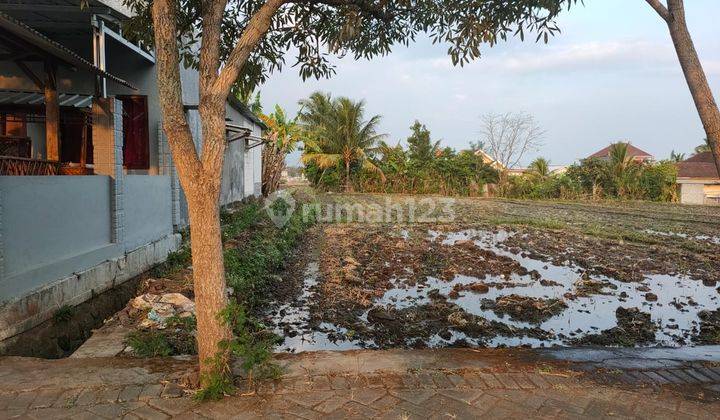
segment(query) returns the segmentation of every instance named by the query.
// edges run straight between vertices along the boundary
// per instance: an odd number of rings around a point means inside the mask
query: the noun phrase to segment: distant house
[[[497,170],[502,170],[506,167],[500,162],[484,151],[479,149],[474,152],[476,156],[480,156],[485,164],[489,165]]]
[[[641,162],[651,162],[655,160],[653,155],[640,149],[627,142],[627,153],[632,157],[634,161]],[[610,158],[610,154],[613,144],[612,144],[588,156],[585,160],[590,159],[601,159],[605,160]]]
[[[711,152],[704,152],[695,155],[688,159],[678,164],[678,175],[677,180],[680,190],[680,202],[686,204],[720,204],[720,178]]]

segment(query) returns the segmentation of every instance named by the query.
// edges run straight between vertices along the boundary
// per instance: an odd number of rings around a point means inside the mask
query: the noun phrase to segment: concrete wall
[[[683,204],[691,204],[700,205],[705,204],[705,197],[704,184],[698,183],[684,183],[680,185],[680,202]]]
[[[221,206],[242,200],[247,197],[260,195],[261,177],[261,148],[257,147],[250,151],[246,151],[246,141],[240,140],[229,143],[226,152],[223,167],[220,201]],[[251,129],[254,136],[259,137],[263,134],[261,128],[244,116],[234,108],[226,104],[226,117],[235,124]],[[198,110],[187,110],[187,118],[198,152],[202,149],[201,123]],[[188,221],[188,214],[187,203],[183,192],[180,202],[180,218],[185,226]],[[193,76],[189,74],[183,77],[185,82],[192,86]],[[189,92],[190,98],[198,93],[190,88]]]
[[[130,250],[173,233],[171,191],[170,176],[127,175],[125,179],[125,248]]]
[[[72,271],[55,281],[43,285],[16,299],[4,299],[0,304],[0,355],[3,355],[3,341],[30,329],[51,318],[57,309],[64,305],[77,305],[147,270],[166,259],[169,252],[176,250],[180,246],[181,238],[179,234],[173,234],[128,252],[123,252],[115,246],[111,255],[102,259],[97,263],[85,269]]]
[[[93,102],[93,131],[95,176],[74,176],[0,177],[0,341],[14,336],[47,320],[59,306],[77,304],[134,276],[165,260],[169,252],[178,248],[180,237],[173,231],[173,197],[170,176],[125,175],[122,164],[122,104],[113,97]]]
[[[243,169],[245,164],[244,157],[245,141],[241,140],[229,143],[227,149],[223,169],[220,204],[224,205],[235,202],[240,201],[245,198]]]
[[[2,199],[2,247],[3,263],[0,279],[0,296],[6,298],[30,290],[48,280],[54,280],[53,275],[59,271],[64,275],[62,264],[52,269],[59,262],[79,256],[88,256],[86,267],[98,262],[91,254],[110,245],[110,182],[108,177],[102,176],[74,177],[67,176],[41,177],[24,176],[20,177],[0,176],[0,195]],[[24,278],[23,274],[41,271],[38,275]]]

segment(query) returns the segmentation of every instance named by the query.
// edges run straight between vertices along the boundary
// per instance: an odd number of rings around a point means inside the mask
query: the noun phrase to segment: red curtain
[[[148,114],[147,97],[143,96],[123,96],[117,98],[122,101],[123,111],[124,150],[123,148],[124,166],[129,169],[149,169],[149,143]]]

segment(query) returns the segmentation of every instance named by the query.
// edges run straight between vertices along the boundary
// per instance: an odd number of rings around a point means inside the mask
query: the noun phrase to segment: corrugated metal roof
[[[41,33],[4,13],[0,12],[0,27],[20,39],[31,44],[71,66],[78,66],[89,70],[113,82],[124,85],[133,89],[137,90],[132,84],[97,67],[66,47],[54,41]]]
[[[39,92],[34,92],[10,90],[0,90],[0,105],[41,105],[45,103],[44,94]],[[74,107],[81,108],[91,107],[93,97],[89,95],[66,93],[58,93],[58,101],[60,106]]]
[[[268,128],[264,122],[256,115],[242,102],[234,96],[230,95],[227,99],[229,105],[239,112],[240,114],[244,116],[264,130]]]

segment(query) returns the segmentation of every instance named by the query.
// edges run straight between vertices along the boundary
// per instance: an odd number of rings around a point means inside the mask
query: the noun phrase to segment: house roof
[[[15,46],[19,48],[29,47],[37,53],[49,55],[57,59],[66,65],[74,68],[77,67],[83,68],[114,82],[131,88],[136,89],[132,84],[97,67],[74,52],[66,47],[56,42],[34,29],[4,13],[0,12],[0,33],[13,39],[1,41],[8,42],[17,43]]]
[[[708,151],[694,155],[690,158],[682,162],[678,163],[678,178],[719,178],[717,168],[712,153]]]
[[[627,142],[627,152],[630,157],[635,158],[654,158],[653,155],[638,148]],[[588,159],[597,158],[605,158],[610,155],[610,151],[614,144],[612,144],[594,153],[588,157]]]
[[[229,105],[254,123],[261,127],[261,129],[265,130],[268,128],[264,122],[254,113],[248,108],[248,106],[234,96],[230,95],[227,100]]]
[[[503,168],[503,165],[498,161],[486,152],[480,149],[479,149],[475,151],[475,155],[480,156],[483,160],[484,163],[489,165],[497,169],[499,169]]]
[[[38,92],[21,91],[15,90],[0,90],[0,105],[41,105],[45,103],[44,93]],[[58,93],[58,102],[60,106],[83,108],[91,106],[93,97],[89,95],[65,93]]]

